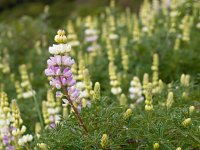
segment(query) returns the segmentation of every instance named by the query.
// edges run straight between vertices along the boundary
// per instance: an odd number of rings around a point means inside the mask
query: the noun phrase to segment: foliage
[[[75,9],[76,11],[70,15],[59,10],[66,8],[60,1],[50,8],[46,6],[43,13],[36,17],[24,16],[18,19],[6,20],[0,23],[0,92],[6,92],[10,103],[15,97],[20,110],[23,123],[27,128],[27,133],[34,135],[34,141],[26,145],[26,149],[89,149],[176,149],[180,147],[184,149],[200,149],[200,143],[200,100],[200,74],[199,70],[200,66],[199,43],[200,31],[200,2],[193,0],[172,0],[170,4],[154,0],[150,2],[145,0],[138,14],[134,13],[128,8],[124,10],[116,6],[113,0],[111,0],[111,5],[103,9],[99,5],[98,9],[93,9],[93,4],[75,5],[70,1],[69,10]],[[75,59],[76,65],[71,69],[78,84],[83,86],[80,90],[82,94],[80,105],[74,103],[77,108],[81,107],[80,114],[89,132],[86,132],[79,123],[75,114],[68,103],[63,107],[61,99],[56,98],[53,90],[51,91],[44,73],[48,56],[48,46],[53,44],[53,37],[56,31],[55,26],[63,27],[66,31],[68,44],[78,44],[72,47],[71,57]],[[52,114],[60,117],[58,122],[49,118]],[[50,125],[51,121],[58,125],[54,128]],[[136,100],[135,93],[140,96]],[[98,3],[104,6],[104,1]],[[99,99],[99,89],[102,97]],[[0,105],[3,105],[1,97]]]

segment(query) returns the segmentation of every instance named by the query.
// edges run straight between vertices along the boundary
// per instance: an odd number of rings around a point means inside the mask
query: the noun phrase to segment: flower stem
[[[44,128],[44,125],[42,117],[39,106],[38,101],[34,93],[33,92],[33,90],[31,86],[31,90],[33,94],[33,99],[35,104],[36,111],[39,118],[40,123],[42,128]]]
[[[82,118],[81,118],[80,114],[77,109],[74,105],[69,95],[67,90],[65,90],[67,89],[63,87],[63,89],[65,93],[64,93],[67,98],[67,99],[69,102],[76,115],[77,119],[78,119],[80,124],[84,129],[86,132],[87,134],[88,132],[88,131],[84,123]]]

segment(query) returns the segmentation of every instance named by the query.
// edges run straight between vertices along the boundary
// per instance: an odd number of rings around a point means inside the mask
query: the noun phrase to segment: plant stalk
[[[68,92],[65,87],[63,87],[64,93],[67,98],[67,99],[69,102],[76,115],[77,119],[78,119],[80,124],[84,129],[86,132],[87,134],[88,132],[88,131],[84,123],[82,118],[81,118],[80,114],[77,109],[74,105],[68,93]]]

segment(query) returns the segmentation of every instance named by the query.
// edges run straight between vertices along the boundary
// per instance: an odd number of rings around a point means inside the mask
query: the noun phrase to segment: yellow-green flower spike
[[[153,89],[152,83],[149,83],[146,90],[145,95],[146,100],[145,101],[145,110],[148,111],[152,111],[153,110],[153,106],[152,101],[153,103],[152,98],[152,87]]]
[[[146,72],[143,76],[143,93],[145,94],[149,81],[149,76]]]
[[[155,88],[158,84],[158,78],[159,80],[158,73],[159,62],[159,58],[158,54],[154,54],[153,57],[153,64],[151,68],[153,72],[152,83],[153,81],[153,85]]]
[[[41,127],[41,125],[38,121],[35,125],[35,133],[38,138],[40,137]]]
[[[153,149],[155,150],[159,150],[160,146],[159,143],[154,143],[153,145]]]
[[[96,82],[94,86],[93,100],[99,100],[100,98],[100,83],[98,82]]]
[[[47,145],[44,143],[37,143],[38,148],[41,150],[48,150]]]
[[[101,140],[101,147],[105,149],[108,145],[108,135],[107,134],[103,134]]]
[[[174,102],[174,97],[173,99],[174,95],[173,97],[173,92],[169,92],[168,95],[166,103],[166,106],[168,109],[171,108],[171,107]]]
[[[122,106],[126,106],[127,104],[127,99],[125,95],[126,94],[121,94],[120,98],[119,99],[120,105]]]
[[[183,148],[180,147],[176,148],[176,150],[183,150],[181,149]]]
[[[182,123],[182,124],[184,127],[188,127],[192,122],[191,118],[189,118],[185,119]]]
[[[138,18],[135,14],[134,16],[133,20],[134,18],[133,32],[133,40],[137,42],[141,41],[140,40],[140,31]]]
[[[22,120],[20,115],[20,111],[17,105],[16,100],[12,100],[11,107],[13,117],[14,115],[14,120],[13,127],[17,128],[18,129],[19,129],[23,121]]]
[[[195,107],[194,106],[190,106],[189,109],[189,115],[193,115],[191,114],[195,111]]]
[[[123,118],[126,120],[130,118],[132,114],[132,109],[128,108],[130,109],[127,109],[125,113],[123,114]]]

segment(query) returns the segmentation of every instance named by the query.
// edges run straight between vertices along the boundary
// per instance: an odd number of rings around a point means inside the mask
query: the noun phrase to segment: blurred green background
[[[57,27],[64,22],[67,17],[73,18],[78,15],[83,16],[85,16],[89,14],[99,14],[105,7],[109,5],[110,1],[111,0],[1,0],[0,3],[0,18],[1,22],[10,22],[19,18],[25,15],[31,16],[32,17],[36,17],[41,14],[44,10],[45,6],[49,6],[49,15],[50,23],[53,27]],[[143,1],[144,0],[120,0],[116,1],[117,5],[121,7],[121,8],[130,7],[134,12],[138,12],[139,8],[139,7]]]

